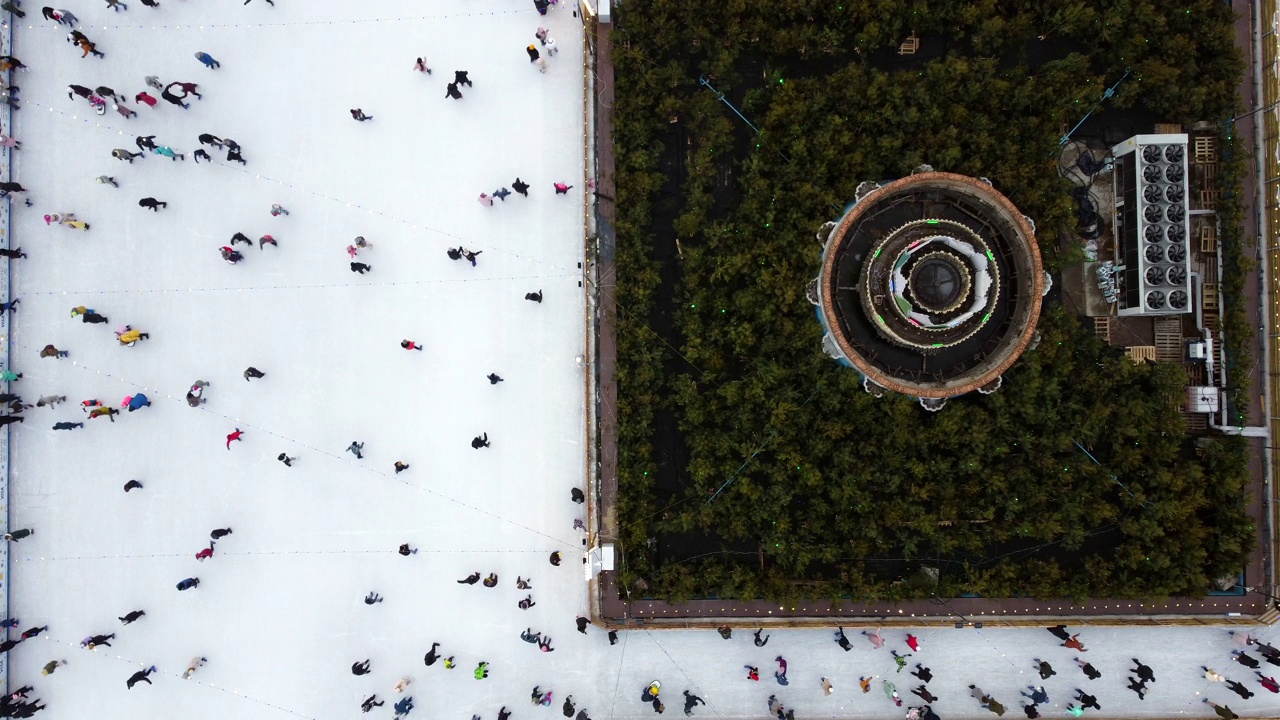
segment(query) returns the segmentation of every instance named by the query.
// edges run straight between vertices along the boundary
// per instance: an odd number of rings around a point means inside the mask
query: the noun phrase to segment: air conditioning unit
[[[1113,177],[1115,202],[1113,219],[1116,236],[1116,265],[1125,267],[1124,273],[1117,273],[1118,314],[1122,316],[1179,314],[1191,311],[1190,269],[1187,144],[1189,138],[1184,134],[1136,135],[1111,148],[1115,159]]]

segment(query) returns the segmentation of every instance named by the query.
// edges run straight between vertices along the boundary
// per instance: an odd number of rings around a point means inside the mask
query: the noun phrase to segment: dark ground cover
[[[1232,45],[1230,9],[1221,1],[1075,0],[1060,3],[873,0],[861,3],[745,0],[707,5],[651,0],[623,5],[613,37],[618,85],[614,110],[618,171],[618,256],[619,518],[623,557],[618,584],[638,594],[677,600],[694,596],[895,598],[978,593],[988,596],[1146,597],[1204,593],[1211,579],[1240,569],[1249,553],[1252,521],[1245,513],[1245,447],[1237,438],[1189,438],[1178,413],[1186,380],[1179,367],[1133,364],[1102,344],[1050,299],[1041,320],[1042,342],[1009,371],[999,393],[956,400],[934,415],[902,397],[875,398],[861,391],[859,376],[821,354],[821,331],[803,291],[818,269],[817,227],[839,215],[861,180],[902,177],[919,165],[988,178],[1039,225],[1046,265],[1052,272],[1075,255],[1057,249],[1056,228],[1071,223],[1072,203],[1056,170],[1057,142],[1129,68],[1132,74],[1094,116],[1091,127],[1131,125],[1137,117],[1184,123],[1232,116],[1241,61]],[[757,135],[698,79],[714,85],[762,131]],[[917,56],[898,56],[896,46],[913,31],[923,39]]]

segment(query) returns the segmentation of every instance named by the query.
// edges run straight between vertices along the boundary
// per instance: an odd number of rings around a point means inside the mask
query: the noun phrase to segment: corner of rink
[[[66,396],[66,402],[27,410],[4,438],[13,443],[12,526],[36,530],[12,547],[11,612],[26,626],[50,626],[1,656],[16,685],[35,685],[46,718],[130,718],[179,712],[191,718],[330,717],[336,708],[352,713],[373,693],[391,705],[412,693],[423,713],[489,715],[524,698],[536,682],[594,682],[601,635],[576,633],[575,618],[589,613],[582,569],[584,508],[569,493],[588,484],[589,325],[585,207],[590,196],[583,28],[576,4],[562,2],[541,17],[530,0],[204,3],[172,0],[115,11],[100,0],[76,0],[71,27],[45,19],[31,6],[9,48],[29,69],[18,74],[22,112],[6,128],[22,142],[11,178],[25,186],[4,239],[29,257],[9,261],[4,297],[22,301],[5,336],[6,366],[24,377],[9,388],[31,404],[41,395]],[[196,83],[182,108],[144,80]],[[100,115],[68,85],[115,91]],[[546,26],[558,52],[539,51],[546,73],[526,53]],[[554,652],[540,652],[518,636],[530,627],[555,640]],[[488,204],[476,201],[519,178],[531,188]],[[234,140],[246,163],[236,162],[200,135]],[[462,672],[422,664],[432,644]],[[102,59],[66,42],[72,29],[89,37]],[[473,572],[498,575],[496,588],[457,583]],[[126,347],[113,332],[127,325],[150,336]],[[466,70],[460,101],[445,97],[454,72]],[[149,136],[174,157],[144,151],[134,138]],[[84,399],[122,410],[90,419]],[[50,213],[72,214],[88,228],[45,221]],[[445,254],[458,246],[475,253],[475,264]],[[244,259],[229,265],[219,253],[231,245]],[[371,673],[354,677],[351,664],[367,659]],[[150,401],[129,410],[121,400],[141,394]],[[128,687],[125,681],[153,665],[156,672]],[[69,353],[65,358],[40,355],[46,344]],[[489,679],[472,679],[479,662],[488,662]],[[415,681],[403,695],[392,689],[406,675]],[[89,651],[81,640],[115,634]],[[603,707],[586,685],[580,697]],[[80,305],[106,322],[88,323]],[[434,72],[413,70],[421,56]],[[363,442],[362,458],[344,449]]]

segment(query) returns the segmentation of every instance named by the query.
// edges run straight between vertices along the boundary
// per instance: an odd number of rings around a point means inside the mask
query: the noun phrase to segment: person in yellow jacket
[[[143,339],[149,339],[149,333],[143,333],[135,329],[130,328],[124,332],[117,335],[119,341],[122,345],[129,346]]]

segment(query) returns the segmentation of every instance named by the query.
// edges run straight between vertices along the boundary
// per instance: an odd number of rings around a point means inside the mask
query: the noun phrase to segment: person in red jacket
[[[135,97],[135,102],[143,103],[153,108],[157,106],[157,99],[144,92],[140,92]]]
[[[201,550],[195,556],[197,560],[202,561],[213,556],[215,543],[211,540],[209,547]]]
[[[419,344],[411,340],[405,339],[400,344],[401,347],[407,350],[417,350],[421,351],[425,348]]]
[[[230,447],[230,442],[235,441],[242,441],[241,437],[243,433],[239,428],[236,428],[234,432],[226,436],[226,446],[229,451]]]
[[[1277,683],[1276,679],[1273,677],[1264,676],[1260,671],[1255,671],[1260,683],[1264,688],[1273,693],[1280,693],[1280,683]]]

